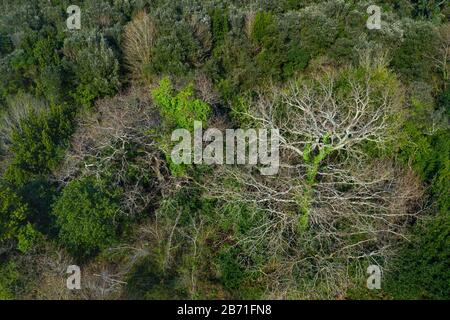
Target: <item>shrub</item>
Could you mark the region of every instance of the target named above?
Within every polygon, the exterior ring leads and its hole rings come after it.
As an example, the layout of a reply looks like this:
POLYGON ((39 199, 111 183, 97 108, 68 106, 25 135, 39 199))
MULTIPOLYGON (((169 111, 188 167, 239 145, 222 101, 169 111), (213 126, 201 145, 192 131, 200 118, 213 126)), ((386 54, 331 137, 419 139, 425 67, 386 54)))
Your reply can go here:
POLYGON ((221 275, 221 280, 223 284, 227 289, 232 290, 237 290, 242 284, 245 278, 245 269, 241 265, 238 260, 238 255, 239 251, 235 248, 230 248, 224 247, 220 253, 218 254, 217 261, 221 275))
POLYGON ((30 251, 41 243, 43 239, 42 235, 29 223, 28 223, 20 230, 17 237, 18 239, 18 247, 17 245, 18 250, 24 253, 30 251))
POLYGON ((13 45, 10 36, 5 34, 0 33, 0 56, 7 54, 13 51, 13 45))
POLYGON ((12 136, 14 131, 20 131, 20 126, 22 122, 29 118, 32 112, 38 113, 48 109, 48 105, 44 101, 35 98, 29 94, 20 93, 15 95, 8 96, 5 102, 7 109, 0 117, 0 147, 7 150, 12 143, 12 136))
POLYGON ((241 90, 247 90, 253 88, 255 84, 260 82, 258 70, 255 65, 252 45, 247 39, 227 37, 222 45, 216 48, 213 53, 213 57, 208 65, 211 76, 217 83, 218 88, 225 100, 232 100, 237 93, 241 90))
POLYGON ((416 227, 414 231, 412 241, 404 246, 398 257, 394 261, 392 272, 387 275, 386 290, 394 299, 448 299, 450 296, 450 270, 448 264, 450 260, 450 252, 448 249, 450 246, 450 219, 448 219, 448 212, 443 212, 435 217, 430 218, 416 227))
POLYGON ((159 108, 166 126, 170 128, 175 127, 188 129, 193 128, 194 121, 206 121, 211 111, 210 106, 198 99, 193 98, 194 93, 193 86, 189 85, 175 95, 174 90, 169 78, 164 78, 160 83, 158 88, 154 89, 152 92, 152 96, 156 104, 159 108))
POLYGON ((32 110, 28 117, 20 120, 19 126, 12 131, 11 138, 11 145, 9 149, 13 156, 5 174, 5 178, 10 182, 19 186, 31 181, 34 177, 47 174, 58 165, 67 146, 69 137, 72 132, 72 113, 66 106, 56 105, 51 105, 49 110, 39 111, 32 110))
POLYGON ((295 71, 300 70, 304 70, 307 66, 309 62, 310 58, 309 54, 298 44, 295 43, 288 47, 286 58, 287 60, 283 68, 283 73, 285 78, 288 78, 294 75, 295 71))
POLYGON ((212 13, 211 19, 212 29, 213 41, 215 46, 217 46, 222 43, 229 31, 229 23, 228 19, 229 19, 227 12, 225 10, 216 8, 212 13))
POLYGON ((251 28, 251 35, 252 39, 258 43, 261 43, 266 37, 270 36, 273 30, 273 29, 270 28, 272 27, 274 23, 274 19, 273 15, 269 12, 260 11, 256 15, 254 19, 253 24, 251 28))
POLYGON ((151 92, 155 104, 159 107, 160 113, 163 119, 163 124, 164 128, 168 132, 159 133, 159 147, 166 155, 172 175, 177 176, 183 176, 186 172, 186 165, 182 164, 176 164, 171 161, 170 154, 173 144, 170 139, 170 130, 177 128, 184 128, 192 131, 194 127, 194 121, 200 121, 204 122, 208 119, 211 109, 209 105, 198 99, 193 98, 193 86, 189 85, 175 95, 171 82, 168 78, 164 78, 160 83, 159 87, 155 89, 151 92))
POLYGON ((331 47, 338 35, 338 21, 334 18, 329 18, 335 14, 335 12, 331 10, 337 10, 339 9, 328 6, 334 4, 334 2, 329 2, 324 6, 320 4, 306 8, 299 17, 301 26, 300 37, 302 46, 311 57, 314 57, 324 53, 331 47))
POLYGON ((3 184, 0 184, 0 243, 10 239, 16 238, 20 230, 26 222, 26 220, 28 209, 27 205, 23 203, 19 196, 14 193, 10 188, 3 184))
POLYGON ((430 60, 435 54, 435 50, 437 39, 437 33, 434 32, 432 24, 425 22, 413 21, 408 20, 404 22, 405 35, 404 33, 404 39, 399 48, 394 51, 391 63, 392 67, 400 72, 410 80, 418 81, 422 79, 427 79, 430 75, 430 60))
POLYGON ((19 285, 20 279, 20 273, 17 266, 14 262, 10 261, 4 264, 0 264, 0 300, 11 300, 15 298, 15 288, 19 285))
POLYGON ((206 55, 210 48, 208 44, 210 41, 208 32, 204 32, 204 28, 199 21, 192 20, 191 25, 185 21, 177 21, 168 29, 159 30, 159 36, 154 49, 154 58, 153 62, 150 66, 150 71, 155 74, 170 74, 181 75, 188 74, 191 67, 200 67, 203 63, 206 55))
POLYGON ((9 56, 8 61, 12 72, 9 76, 11 82, 11 87, 14 88, 13 82, 16 77, 20 79, 17 84, 22 88, 47 98, 56 102, 62 93, 61 61, 58 50, 60 46, 60 42, 53 29, 51 29, 40 32, 30 32, 21 40, 18 48, 9 56))
POLYGON ((64 91, 63 86, 63 73, 62 69, 58 66, 54 65, 49 65, 43 69, 36 80, 36 93, 46 98, 48 102, 57 103, 62 103, 64 95, 63 94, 64 91))
POLYGON ((118 200, 119 193, 117 189, 110 191, 103 183, 92 178, 85 178, 82 180, 76 180, 69 183, 64 189, 61 196, 57 201, 53 209, 53 213, 56 217, 56 222, 59 229, 59 238, 62 244, 73 254, 81 258, 86 258, 111 245, 117 240, 118 232, 118 224, 120 220, 118 200))
MULTIPOLYGON (((95 37, 87 39, 87 45, 82 47, 80 51, 76 51, 78 48, 72 48, 75 50, 75 60, 72 62, 71 67, 75 77, 76 88, 72 95, 78 103, 87 106, 91 106, 94 100, 100 97, 113 95, 118 90, 120 85, 119 76, 119 63, 115 53, 108 45, 104 37, 100 36, 99 38, 95 37)), ((69 47, 65 47, 66 51, 70 51, 69 47)))
POLYGON ((187 73, 188 69, 185 63, 186 57, 186 52, 183 47, 181 43, 174 33, 169 35, 163 35, 159 37, 155 46, 154 51, 154 58, 153 62, 150 66, 149 72, 152 74, 170 74, 179 75, 187 73))

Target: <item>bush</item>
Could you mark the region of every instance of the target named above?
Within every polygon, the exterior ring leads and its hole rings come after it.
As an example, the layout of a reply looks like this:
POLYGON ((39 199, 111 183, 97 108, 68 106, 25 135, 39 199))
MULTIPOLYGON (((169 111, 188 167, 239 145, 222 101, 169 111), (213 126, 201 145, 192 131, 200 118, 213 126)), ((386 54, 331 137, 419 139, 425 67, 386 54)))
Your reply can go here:
POLYGON ((267 37, 271 35, 273 31, 274 17, 270 12, 259 11, 256 15, 253 22, 251 29, 251 35, 252 39, 258 43, 262 43, 265 39, 267 37))
POLYGON ((85 106, 91 106, 95 99, 105 96, 110 96, 116 93, 120 86, 119 75, 119 63, 115 53, 108 45, 104 37, 92 35, 87 39, 87 46, 77 42, 69 45, 67 41, 65 45, 65 50, 69 52, 74 50, 74 61, 71 62, 70 66, 75 77, 74 81, 77 89, 71 93, 77 102, 85 106), (70 45, 75 46, 70 49, 70 45), (78 46, 82 47, 79 50, 78 46))
POLYGON ((24 253, 27 252, 31 251, 32 249, 37 247, 43 241, 43 237, 29 222, 27 225, 20 229, 20 230, 17 237, 18 239, 18 247, 17 245, 18 250, 24 253))
POLYGON ((0 264, 0 300, 11 300, 15 298, 16 294, 16 289, 20 282, 20 273, 17 266, 14 262, 11 261, 4 264, 0 264))
POLYGON ((189 85, 176 94, 168 77, 160 81, 160 86, 152 91, 152 96, 155 103, 159 108, 163 121, 164 132, 161 134, 159 131, 159 147, 166 155, 172 175, 177 176, 184 176, 186 172, 186 165, 172 163, 170 155, 173 144, 170 131, 174 129, 181 128, 187 129, 192 131, 194 127, 194 121, 199 121, 206 122, 211 111, 210 106, 198 99, 193 99, 193 86, 189 85))
POLYGON ((218 254, 217 261, 221 275, 221 280, 224 286, 229 290, 236 290, 241 287, 242 283, 245 279, 245 269, 240 264, 238 260, 238 255, 239 251, 235 248, 228 248, 226 247, 218 254))
POLYGON ((435 50, 437 38, 437 33, 434 31, 431 23, 408 20, 404 22, 405 35, 404 33, 404 39, 399 48, 394 51, 391 63, 392 67, 399 71, 409 80, 418 81, 422 79, 428 79, 430 75, 430 60, 435 54, 435 50))
POLYGON ((318 5, 306 8, 299 17, 301 26, 300 37, 302 47, 312 58, 325 53, 333 45, 338 34, 338 22, 336 18, 331 18, 337 13, 332 10, 340 10, 337 8, 333 8, 334 2, 328 2, 326 6, 319 4, 318 5))
POLYGON ((10 36, 6 34, 1 34, 0 32, 0 57, 13 51, 13 45, 10 36))
POLYGON ((59 66, 53 65, 49 65, 43 69, 36 80, 36 93, 41 96, 45 97, 47 101, 57 104, 63 102, 64 95, 63 80, 63 70, 59 66))
POLYGON ((225 38, 229 31, 229 23, 228 19, 229 19, 228 15, 226 11, 221 9, 215 9, 212 13, 211 17, 212 31, 214 45, 217 46, 221 44, 225 38))
POLYGON ((72 132, 72 111, 65 106, 57 105, 51 105, 49 110, 39 111, 32 110, 28 117, 20 120, 19 126, 12 131, 11 140, 11 145, 8 150, 13 155, 4 177, 10 182, 18 186, 23 185, 36 177, 48 174, 51 170, 56 168, 68 144, 68 140, 72 132))
POLYGON ((10 239, 16 238, 20 231, 26 223, 26 219, 28 211, 27 205, 23 203, 21 198, 17 195, 8 187, 2 183, 0 186, 0 243, 10 239))
POLYGON ((152 96, 161 113, 167 128, 183 128, 188 129, 193 128, 194 121, 206 121, 211 111, 210 106, 198 99, 193 98, 194 92, 192 84, 186 87, 175 95, 173 87, 169 78, 164 78, 160 83, 158 88, 154 89, 152 92, 152 96))
POLYGON ((444 212, 422 223, 415 228, 412 241, 404 247, 400 254, 395 260, 393 264, 392 272, 387 275, 386 290, 394 299, 442 299, 447 300, 450 296, 450 270, 449 266, 450 254, 450 220, 448 216, 448 212, 444 212))
POLYGON ((76 180, 69 183, 64 189, 61 196, 54 205, 53 213, 56 217, 56 222, 59 229, 59 238, 61 242, 71 253, 80 258, 87 258, 97 253, 101 250, 111 245, 117 241, 118 233, 118 225, 121 220, 118 199, 119 193, 117 189, 110 191, 103 183, 92 178, 86 178, 82 180, 76 180))
POLYGON ((165 74, 184 75, 189 73, 190 69, 202 66, 209 49, 210 36, 209 31, 205 32, 205 25, 202 25, 201 22, 193 20, 190 25, 185 21, 175 21, 172 26, 168 29, 159 30, 159 36, 153 52, 154 56, 153 62, 150 66, 150 71, 154 74, 165 74))

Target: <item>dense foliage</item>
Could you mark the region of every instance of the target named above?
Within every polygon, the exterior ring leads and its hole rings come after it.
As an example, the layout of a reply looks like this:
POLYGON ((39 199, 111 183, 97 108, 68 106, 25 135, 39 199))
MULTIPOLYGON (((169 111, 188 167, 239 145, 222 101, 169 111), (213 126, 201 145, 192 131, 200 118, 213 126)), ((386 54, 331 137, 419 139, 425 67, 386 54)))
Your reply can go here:
POLYGON ((450 22, 450 9, 446 1, 354 1, 332 0, 227 1, 219 0, 121 0, 77 1, 81 11, 81 30, 66 29, 68 0, 3 0, 0 7, 0 299, 42 298, 47 299, 86 298, 99 299, 268 299, 324 299, 450 299, 450 22), (204 128, 242 128, 279 129, 281 134, 280 159, 282 166, 275 177, 260 175, 257 167, 245 165, 179 165, 173 163, 171 133, 176 129, 194 130, 194 121, 201 121, 204 128), (83 269, 82 290, 72 292, 64 288, 67 265, 76 263, 83 269), (382 290, 369 291, 365 285, 368 264, 383 266, 382 290), (382 8, 381 29, 367 29, 367 7, 374 3, 382 8))

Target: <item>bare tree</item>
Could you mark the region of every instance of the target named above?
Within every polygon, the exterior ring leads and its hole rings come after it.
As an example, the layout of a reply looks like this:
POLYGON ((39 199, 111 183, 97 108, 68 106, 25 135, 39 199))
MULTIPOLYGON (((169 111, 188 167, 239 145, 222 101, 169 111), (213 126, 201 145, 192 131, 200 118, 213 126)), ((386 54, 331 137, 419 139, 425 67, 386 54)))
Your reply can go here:
POLYGON ((274 88, 270 90, 271 94, 260 94, 259 98, 256 103, 250 105, 249 110, 242 115, 254 121, 257 125, 268 128, 278 128, 283 138, 281 142, 281 148, 292 152, 299 157, 303 157, 306 146, 311 151, 327 148, 333 151, 344 151, 353 155, 359 153, 358 146, 365 142, 371 142, 381 145, 393 138, 392 134, 401 124, 397 121, 393 121, 401 111, 398 88, 391 88, 387 87, 381 92, 371 84, 372 80, 369 75, 363 80, 347 79, 348 91, 345 96, 338 96, 335 91, 336 82, 332 74, 324 78, 318 79, 312 84, 300 81, 294 81, 289 84, 288 88, 280 90, 274 88))
POLYGON ((145 80, 145 68, 150 64, 152 57, 152 49, 155 43, 157 33, 155 25, 151 17, 144 11, 140 11, 133 19, 132 21, 125 26, 123 38, 123 46, 125 61, 129 68, 133 73, 135 78, 139 80, 145 80))
POLYGON ((96 104, 97 114, 83 114, 79 120, 79 128, 73 136, 71 142, 71 147, 64 160, 61 168, 54 174, 56 179, 63 185, 75 178, 87 176, 93 176, 100 178, 107 176, 113 184, 123 189, 122 204, 123 211, 128 214, 134 214, 143 210, 153 201, 163 186, 167 170, 150 131, 157 123, 158 117, 149 100, 147 92, 142 89, 133 89, 127 94, 101 100, 96 104))
POLYGON ((243 251, 243 261, 249 261, 244 257, 266 256, 267 264, 275 267, 265 272, 271 284, 269 291, 272 298, 285 298, 303 292, 301 297, 318 297, 320 287, 323 293, 333 297, 342 296, 346 287, 352 284, 347 271, 352 266, 362 268, 363 262, 381 263, 387 261, 394 252, 396 242, 405 239, 405 225, 420 212, 419 201, 423 194, 419 179, 411 171, 403 170, 387 160, 373 160, 366 152, 368 142, 374 147, 381 148, 391 139, 399 124, 397 116, 401 110, 401 96, 388 84, 382 88, 371 79, 370 70, 365 78, 348 77, 338 85, 345 86, 343 92, 336 89, 336 81, 330 76, 311 82, 292 82, 288 88, 272 89, 269 94, 262 94, 242 115, 259 127, 280 129, 281 135, 281 167, 278 176, 256 176, 251 167, 245 168, 230 167, 215 169, 216 179, 207 181, 203 186, 206 194, 225 203, 246 203, 264 214, 246 235, 239 235, 234 241, 243 251), (315 279, 316 287, 310 287, 305 279, 315 279), (228 188, 231 179, 238 187, 228 188))

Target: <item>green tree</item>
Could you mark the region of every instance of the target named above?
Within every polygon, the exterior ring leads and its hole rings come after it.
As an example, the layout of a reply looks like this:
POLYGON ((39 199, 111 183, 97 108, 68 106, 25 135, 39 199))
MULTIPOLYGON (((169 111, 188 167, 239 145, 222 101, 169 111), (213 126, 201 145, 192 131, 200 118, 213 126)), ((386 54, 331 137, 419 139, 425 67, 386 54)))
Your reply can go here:
POLYGON ((86 258, 93 255, 117 241, 118 233, 118 227, 121 220, 119 204, 119 190, 109 190, 102 182, 92 178, 85 178, 83 179, 70 182, 64 189, 61 196, 57 201, 53 209, 53 213, 56 217, 56 222, 59 229, 59 238, 62 244, 73 254, 81 258, 86 258))
POLYGON ((275 20, 273 15, 269 12, 260 11, 256 15, 254 19, 253 23, 251 27, 251 35, 254 41, 260 43, 264 41, 267 37, 271 36, 273 32, 273 28, 275 20))
POLYGON ((222 43, 229 31, 229 23, 228 19, 229 19, 228 15, 226 11, 222 9, 215 9, 212 14, 211 19, 212 26, 212 30, 214 45, 216 46, 222 43))
POLYGON ((448 249, 450 246, 450 220, 447 212, 443 212, 434 217, 430 217, 425 221, 419 224, 414 230, 411 241, 404 246, 403 249, 394 261, 392 271, 387 274, 386 290, 394 299, 448 299, 450 296, 450 252, 448 249))
POLYGON ((159 108, 162 116, 167 127, 186 128, 186 129, 193 128, 194 121, 206 121, 211 111, 210 106, 206 103, 193 97, 194 93, 193 86, 189 85, 175 95, 174 90, 169 78, 164 78, 160 83, 159 87, 152 91, 152 96, 156 104, 159 108))
POLYGON ((27 205, 23 203, 21 198, 16 194, 8 187, 2 183, 0 185, 0 242, 13 238, 17 237, 21 228, 26 224, 26 220, 28 209, 27 205))
POLYGON ((404 33, 404 39, 399 47, 394 51, 391 63, 392 67, 400 72, 410 80, 418 81, 421 79, 428 79, 431 71, 430 64, 430 60, 435 54, 437 36, 432 23, 408 20, 404 22, 405 35, 404 33))
POLYGON ((14 299, 16 294, 15 290, 20 284, 20 273, 17 266, 14 262, 10 261, 0 265, 0 300, 10 300, 14 299))
POLYGON ((35 177, 47 174, 58 165, 68 144, 68 140, 72 132, 72 112, 67 106, 57 105, 51 105, 49 110, 41 111, 31 111, 28 117, 21 119, 18 127, 13 130, 12 135, 12 143, 9 150, 13 156, 10 164, 5 174, 5 178, 10 182, 16 185, 20 186, 30 181, 35 177))
POLYGON ((75 78, 74 80, 76 88, 72 94, 76 101, 85 106, 91 106, 95 99, 104 96, 110 96, 116 93, 120 86, 119 73, 119 63, 116 55, 112 48, 108 46, 106 39, 102 36, 92 36, 87 39, 87 46, 77 42, 83 40, 79 39, 70 45, 66 41, 65 51, 76 50, 75 58, 70 65, 75 78))

